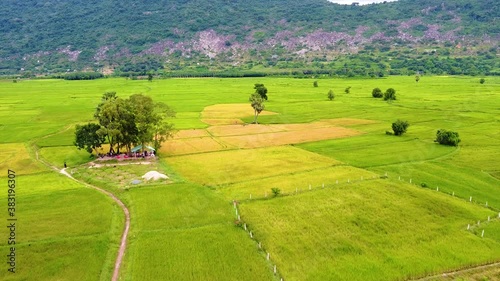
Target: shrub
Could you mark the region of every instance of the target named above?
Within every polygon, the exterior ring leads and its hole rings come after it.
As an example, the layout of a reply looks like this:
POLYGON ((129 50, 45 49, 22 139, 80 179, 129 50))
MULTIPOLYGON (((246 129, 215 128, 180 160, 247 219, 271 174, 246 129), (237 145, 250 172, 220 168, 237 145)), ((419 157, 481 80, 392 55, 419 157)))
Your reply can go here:
POLYGON ((389 90, 388 88, 384 94, 384 100, 387 101, 396 100, 396 92, 393 88, 389 88, 389 90))
POLYGON ((345 89, 345 93, 348 94, 350 93, 351 86, 350 86, 345 89))
POLYGON ((274 194, 275 197, 279 195, 281 192, 282 191, 278 188, 273 188, 271 189, 273 194, 274 194))
POLYGON ((335 96, 334 97, 334 92, 331 90, 330 89, 327 95, 328 98, 331 102, 333 100, 335 96))
POLYGON ((372 96, 375 98, 382 98, 383 96, 383 94, 380 88, 374 88, 372 91, 372 96))
POLYGON ((441 129, 437 131, 436 138, 435 142, 438 142, 440 144, 454 146, 458 146, 458 143, 462 140, 460 140, 458 132, 449 131, 442 129, 441 129))
POLYGON ((392 123, 392 128, 394 132, 394 135, 398 136, 404 134, 409 126, 409 125, 408 121, 399 120, 399 118, 396 122, 392 123))
POLYGON ((484 84, 485 83, 485 79, 483 78, 481 78, 479 82, 481 83, 479 84, 484 84))
POLYGON ((421 187, 425 187, 424 188, 429 186, 424 182, 422 182, 421 185, 421 187))
POLYGON ((314 87, 318 87, 318 82, 316 81, 314 81, 313 84, 314 87))

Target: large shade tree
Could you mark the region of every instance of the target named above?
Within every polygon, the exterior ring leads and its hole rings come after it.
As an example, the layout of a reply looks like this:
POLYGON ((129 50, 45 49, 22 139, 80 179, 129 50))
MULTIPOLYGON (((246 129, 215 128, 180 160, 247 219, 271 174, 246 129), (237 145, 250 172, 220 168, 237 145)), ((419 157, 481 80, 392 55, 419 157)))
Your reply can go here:
POLYGON ((100 124, 89 123, 85 125, 77 125, 75 132, 75 138, 74 145, 78 147, 78 149, 84 149, 91 154, 95 149, 97 155, 97 148, 100 148, 105 141, 105 138, 97 133, 100 128, 100 124))
MULTIPOLYGON (((102 95, 101 101, 97 107, 93 117, 100 123, 98 124, 93 124, 92 131, 96 136, 86 136, 86 138, 98 138, 108 142, 110 147, 109 153, 120 153, 120 149, 125 148, 129 153, 134 145, 141 144, 144 148, 146 144, 152 144, 156 149, 160 148, 162 142, 173 136, 174 126, 165 121, 167 118, 175 116, 175 112, 165 104, 160 102, 155 103, 152 98, 141 94, 135 94, 126 99, 119 98, 115 92, 107 92, 102 95)), ((80 128, 77 132, 80 136, 80 140, 75 141, 75 145, 82 146, 82 140, 86 140, 80 134, 90 134, 90 130, 83 130, 80 128)))

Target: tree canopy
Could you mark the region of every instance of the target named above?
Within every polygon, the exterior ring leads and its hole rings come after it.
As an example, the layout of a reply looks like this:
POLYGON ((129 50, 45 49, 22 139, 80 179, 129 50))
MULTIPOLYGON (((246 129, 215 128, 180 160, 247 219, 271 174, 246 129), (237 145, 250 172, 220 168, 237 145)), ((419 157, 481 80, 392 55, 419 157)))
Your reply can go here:
POLYGON ((394 133, 394 135, 398 136, 402 135, 406 132, 409 125, 408 121, 405 121, 398 119, 396 122, 392 123, 392 129, 394 133))
POLYGON ((384 99, 385 101, 389 101, 396 100, 396 92, 393 88, 389 88, 389 90, 388 88, 384 94, 384 99))
MULTIPOLYGON (((102 95, 101 101, 96 108, 94 115, 99 124, 92 124, 92 127, 82 129, 81 127, 77 127, 75 144, 79 147, 86 144, 90 140, 106 140, 110 146, 109 153, 120 153, 120 149, 124 148, 130 153, 132 146, 139 144, 143 145, 150 144, 154 145, 155 149, 160 148, 162 142, 172 136, 173 130, 173 125, 166 122, 167 118, 175 116, 175 112, 165 104, 160 102, 154 102, 151 97, 140 94, 131 95, 128 99, 123 99, 117 96, 115 92, 107 92, 102 95)), ((86 149, 90 154, 93 150, 86 149)), ((95 145, 91 148, 95 149, 95 145)))
POLYGON ((263 85, 265 84, 255 84, 254 89, 256 90, 255 93, 259 94, 262 99, 267 100, 268 100, 267 92, 268 92, 267 88, 263 85))
POLYGON ((93 123, 89 123, 85 125, 77 125, 75 132, 75 139, 74 144, 79 150, 84 148, 87 152, 91 153, 101 147, 105 140, 104 136, 98 134, 97 132, 100 128, 100 125, 93 123))
POLYGON ((254 93, 250 96, 249 100, 253 109, 254 109, 254 119, 253 123, 257 124, 257 119, 259 114, 263 111, 265 107, 264 103, 264 99, 258 93, 254 93))
POLYGON ((458 145, 461 141, 458 132, 449 131, 444 129, 439 129, 436 134, 436 138, 435 142, 437 142, 440 144, 454 146, 458 146, 458 145))

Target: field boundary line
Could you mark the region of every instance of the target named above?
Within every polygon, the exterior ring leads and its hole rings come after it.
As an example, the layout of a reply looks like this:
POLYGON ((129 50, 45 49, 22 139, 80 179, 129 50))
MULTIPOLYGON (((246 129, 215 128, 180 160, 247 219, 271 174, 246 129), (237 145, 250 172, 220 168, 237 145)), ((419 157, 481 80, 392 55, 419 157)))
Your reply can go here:
POLYGON ((238 201, 234 200, 232 202, 233 207, 234 207, 236 219, 235 220, 235 224, 236 224, 244 230, 250 238, 252 240, 257 244, 257 250, 267 256, 265 258, 267 262, 267 264, 271 267, 270 269, 275 279, 280 279, 278 280, 282 281, 285 279, 283 277, 280 273, 277 267, 277 264, 273 264, 270 253, 266 251, 264 245, 263 247, 262 242, 257 239, 248 225, 242 220, 238 206, 240 204, 238 201))
POLYGON ((493 263, 485 264, 467 268, 447 272, 424 277, 420 278, 412 279, 408 279, 406 280, 415 281, 429 281, 437 278, 444 277, 454 277, 454 276, 466 273, 473 272, 484 269, 498 267, 500 268, 500 262, 495 262, 493 263))
MULTIPOLYGON (((298 195, 317 191, 322 190, 331 189, 337 187, 343 187, 351 185, 358 183, 370 181, 382 180, 385 178, 376 175, 365 177, 363 175, 360 179, 348 178, 339 179, 337 179, 335 183, 329 183, 315 186, 309 185, 309 188, 300 188, 296 187, 296 192, 292 191, 287 193, 280 191, 279 196, 274 196, 271 191, 268 195, 266 192, 263 198, 261 195, 254 194, 250 194, 251 196, 250 198, 242 199, 238 200, 241 202, 252 202, 262 200, 271 200, 280 198, 285 197, 298 195)), ((323 169, 325 168, 319 168, 318 169, 314 169, 305 172, 308 172, 323 169)), ((263 178, 263 179, 271 178, 274 176, 263 178)), ((347 165, 338 165, 341 166, 349 166, 347 165)))

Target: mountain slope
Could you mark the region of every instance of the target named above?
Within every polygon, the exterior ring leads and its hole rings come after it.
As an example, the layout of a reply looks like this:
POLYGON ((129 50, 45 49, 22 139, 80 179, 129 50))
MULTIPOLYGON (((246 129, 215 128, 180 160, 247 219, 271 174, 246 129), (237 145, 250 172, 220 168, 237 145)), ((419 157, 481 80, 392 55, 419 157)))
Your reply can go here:
MULTIPOLYGON (((339 5, 323 0, 215 0, 211 1, 189 0, 134 1, 88 0, 26 0, 22 1, 6 0, 0 7, 0 33, 4 43, 0 47, 0 71, 4 73, 17 72, 22 68, 37 72, 63 71, 70 69, 113 67, 124 70, 137 70, 137 61, 152 60, 144 58, 153 56, 156 62, 173 70, 202 65, 209 69, 218 69, 265 61, 305 62, 306 67, 314 61, 330 61, 339 56, 377 51, 386 52, 403 48, 418 48, 459 47, 461 52, 451 49, 455 55, 468 56, 483 52, 496 53, 500 31, 498 19, 500 12, 495 0, 445 0, 438 2, 431 0, 412 1, 404 0, 382 4, 362 6, 339 5)), ((296 68, 289 64, 286 68, 296 68)))

